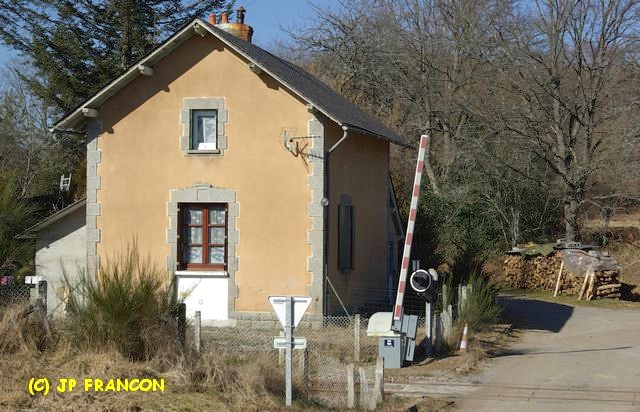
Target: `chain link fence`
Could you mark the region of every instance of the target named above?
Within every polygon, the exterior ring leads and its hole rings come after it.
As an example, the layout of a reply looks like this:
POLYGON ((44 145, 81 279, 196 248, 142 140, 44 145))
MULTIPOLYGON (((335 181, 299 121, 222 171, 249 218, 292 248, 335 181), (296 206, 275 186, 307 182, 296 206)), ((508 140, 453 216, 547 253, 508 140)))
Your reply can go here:
POLYGON ((0 276, 0 306, 6 306, 16 304, 27 304, 30 302, 31 294, 31 287, 21 282, 15 276, 0 276))
MULTIPOLYGON (((304 337, 307 341, 307 349, 293 350, 293 382, 296 392, 308 399, 330 407, 345 408, 375 409, 376 404, 382 399, 383 383, 382 361, 378 359, 378 338, 367 336, 368 318, 357 315, 350 317, 307 317, 294 329, 294 337, 304 337)), ((220 352, 237 354, 261 352, 274 354, 273 361, 280 367, 284 367, 284 350, 273 349, 273 337, 284 336, 281 325, 273 315, 254 315, 252 319, 237 319, 232 326, 209 326, 205 323, 198 327, 199 321, 197 315, 190 328, 190 340, 201 353, 212 352, 220 352)), ((424 336, 424 322, 422 318, 420 338, 424 336)))

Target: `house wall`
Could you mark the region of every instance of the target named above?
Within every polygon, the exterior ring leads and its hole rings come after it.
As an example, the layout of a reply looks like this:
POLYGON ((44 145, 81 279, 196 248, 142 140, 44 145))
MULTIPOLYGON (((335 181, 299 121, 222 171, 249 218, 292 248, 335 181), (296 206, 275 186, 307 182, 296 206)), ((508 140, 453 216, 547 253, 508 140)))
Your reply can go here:
MULTIPOLYGON (((233 311, 271 311, 267 296, 285 294, 307 295, 312 281, 306 262, 312 251, 307 239, 311 221, 307 212, 312 196, 308 186, 309 169, 302 160, 285 149, 281 137, 284 128, 298 135, 306 135, 311 116, 305 103, 294 97, 266 74, 257 75, 251 72, 246 62, 212 37, 195 36, 157 64, 151 77, 141 76, 100 107, 101 132, 95 144, 97 185, 95 213, 97 230, 91 234, 97 241, 97 254, 104 260, 136 237, 143 253, 149 253, 156 262, 165 265, 170 254, 168 206, 171 190, 189 188, 200 183, 235 192, 238 211, 236 226, 238 239, 235 248, 238 269, 229 295, 233 311), (179 119, 185 97, 222 97, 228 114, 224 132, 227 137, 227 147, 222 155, 186 155, 179 149, 183 126, 179 119)), ((320 310, 321 302, 314 309, 320 310)))
MULTIPOLYGON (((330 181, 330 209, 329 213, 330 227, 329 273, 332 283, 349 311, 361 305, 371 305, 378 306, 387 300, 388 235, 387 230, 388 208, 389 142, 367 135, 350 132, 347 138, 332 152, 329 165, 330 181), (344 273, 338 270, 338 209, 340 197, 344 193, 351 197, 354 216, 354 267, 352 271, 344 273)), ((326 146, 330 147, 342 137, 342 130, 335 125, 329 124, 325 129, 327 136, 326 146)), ((328 291, 328 304, 330 313, 344 313, 333 291, 330 287, 328 291)))
POLYGON ((35 258, 36 270, 36 275, 47 281, 47 305, 49 313, 61 314, 64 309, 62 300, 66 292, 64 276, 73 284, 77 282, 82 272, 86 268, 85 237, 86 230, 85 221, 86 208, 82 207, 41 230, 36 241, 36 254, 35 258))

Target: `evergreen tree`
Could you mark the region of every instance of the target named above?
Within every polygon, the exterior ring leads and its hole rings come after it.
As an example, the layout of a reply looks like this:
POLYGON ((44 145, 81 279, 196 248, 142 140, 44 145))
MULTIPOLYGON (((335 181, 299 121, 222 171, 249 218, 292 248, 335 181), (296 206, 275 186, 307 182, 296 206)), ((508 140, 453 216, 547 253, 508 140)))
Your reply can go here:
POLYGON ((0 40, 21 53, 36 69, 37 75, 28 78, 29 84, 37 96, 59 107, 62 112, 73 108, 150 51, 176 30, 194 18, 210 13, 231 12, 235 0, 184 1, 180 0, 89 0, 76 1, 57 0, 0 0, 0 40))

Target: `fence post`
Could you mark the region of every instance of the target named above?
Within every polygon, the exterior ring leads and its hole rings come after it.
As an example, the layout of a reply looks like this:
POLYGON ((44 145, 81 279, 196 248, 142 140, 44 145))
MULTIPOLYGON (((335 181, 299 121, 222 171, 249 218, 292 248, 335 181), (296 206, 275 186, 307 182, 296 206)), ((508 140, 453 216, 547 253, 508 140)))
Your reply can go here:
POLYGON ((201 311, 196 311, 195 313, 194 324, 194 340, 195 348, 198 353, 200 353, 201 349, 201 311))
POLYGON ((36 303, 38 312, 47 338, 50 338, 51 336, 49 324, 47 316, 47 310, 42 298, 37 298, 37 302, 36 303))
POLYGON ((432 302, 425 302, 425 332, 424 347, 426 356, 428 357, 432 355, 432 306, 432 302))
POLYGON ((443 307, 445 307, 450 304, 448 294, 448 288, 446 284, 443 284, 442 287, 442 303, 443 307))
POLYGON ((361 361, 360 360, 360 335, 361 319, 360 314, 356 314, 354 317, 354 360, 357 362, 361 361))
POLYGON ((442 326, 443 332, 442 337, 445 341, 451 334, 452 324, 453 322, 452 305, 448 305, 445 311, 442 312, 442 326))
POLYGON ((347 367, 347 408, 351 409, 355 407, 355 385, 354 378, 355 368, 354 364, 348 364, 347 367))
POLYGON ((435 342, 434 347, 436 355, 437 354, 439 354, 441 350, 442 338, 442 327, 441 316, 440 314, 436 314, 434 318, 435 328, 434 332, 435 338, 435 342))
POLYGON ((383 357, 378 357, 376 363, 375 371, 374 394, 376 405, 384 400, 384 361, 383 357))
MULTIPOLYGON (((284 349, 279 349, 278 352, 278 365, 283 365, 284 361, 285 352, 284 349)), ((284 332, 280 330, 279 334, 280 338, 284 336, 284 332)))
POLYGON ((459 298, 460 302, 460 306, 459 315, 463 311, 466 304, 468 292, 468 288, 466 285, 462 285, 460 291, 460 296, 459 298))
POLYGON ((367 386, 367 382, 365 370, 362 366, 358 368, 359 376, 359 403, 360 409, 368 410, 372 410, 371 406, 372 404, 371 394, 370 394, 367 386))
POLYGON ((41 298, 44 305, 45 309, 47 308, 47 282, 46 280, 42 280, 38 282, 38 298, 41 298))
POLYGON ((178 332, 179 336, 178 337, 181 345, 184 349, 186 345, 186 304, 181 302, 178 306, 178 312, 177 316, 178 324, 178 332))
POLYGON ((299 350, 299 364, 302 381, 302 392, 305 398, 308 398, 309 375, 308 360, 308 356, 307 349, 299 350))

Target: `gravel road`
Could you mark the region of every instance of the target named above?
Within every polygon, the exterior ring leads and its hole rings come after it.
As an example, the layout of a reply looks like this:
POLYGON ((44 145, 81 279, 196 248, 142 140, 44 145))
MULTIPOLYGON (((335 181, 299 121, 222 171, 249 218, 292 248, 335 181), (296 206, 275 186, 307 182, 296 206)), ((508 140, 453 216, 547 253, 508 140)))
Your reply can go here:
POLYGON ((502 299, 506 312, 517 319, 526 332, 522 340, 505 352, 481 378, 479 383, 470 393, 457 403, 459 410, 488 411, 581 411, 640 411, 640 311, 630 310, 615 310, 575 307, 554 303, 510 297, 502 299))

